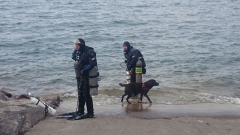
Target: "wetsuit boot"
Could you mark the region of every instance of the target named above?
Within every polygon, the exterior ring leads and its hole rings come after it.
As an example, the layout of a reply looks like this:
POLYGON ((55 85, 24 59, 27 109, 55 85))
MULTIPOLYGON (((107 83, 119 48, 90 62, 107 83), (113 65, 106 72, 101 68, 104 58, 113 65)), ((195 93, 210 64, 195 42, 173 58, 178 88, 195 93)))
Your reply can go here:
POLYGON ((88 96, 88 99, 86 101, 87 110, 87 114, 82 115, 82 118, 93 118, 94 116, 93 102, 91 95, 89 98, 88 96))
POLYGON ((93 103, 91 95, 86 101, 87 111, 87 113, 78 117, 75 117, 75 120, 83 119, 88 118, 93 118, 94 116, 93 103))

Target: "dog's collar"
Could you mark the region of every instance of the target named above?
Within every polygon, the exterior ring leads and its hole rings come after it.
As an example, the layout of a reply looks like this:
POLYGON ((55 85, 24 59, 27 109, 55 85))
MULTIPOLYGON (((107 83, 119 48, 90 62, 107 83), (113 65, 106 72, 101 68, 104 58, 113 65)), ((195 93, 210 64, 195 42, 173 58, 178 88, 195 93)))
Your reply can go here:
POLYGON ((142 88, 143 92, 145 90, 150 90, 150 89, 146 87, 144 83, 142 84, 142 88))

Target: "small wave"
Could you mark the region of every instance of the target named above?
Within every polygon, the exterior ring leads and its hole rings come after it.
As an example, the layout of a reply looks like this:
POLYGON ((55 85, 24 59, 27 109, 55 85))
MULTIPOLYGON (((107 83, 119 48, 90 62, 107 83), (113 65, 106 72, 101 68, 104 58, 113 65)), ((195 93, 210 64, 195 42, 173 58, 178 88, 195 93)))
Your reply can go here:
POLYGON ((196 93, 196 95, 195 95, 198 99, 198 100, 202 102, 206 102, 221 103, 227 103, 236 104, 240 104, 240 98, 237 98, 225 96, 219 96, 211 94, 205 93, 196 93))
POLYGON ((77 92, 69 92, 65 93, 63 93, 62 92, 61 97, 77 97, 78 93, 77 95, 77 92))
POLYGON ((212 86, 217 87, 223 87, 230 86, 236 83, 235 82, 234 76, 230 75, 225 75, 227 76, 222 76, 216 77, 212 79, 210 79, 202 83, 203 86, 208 87, 214 87, 212 86))

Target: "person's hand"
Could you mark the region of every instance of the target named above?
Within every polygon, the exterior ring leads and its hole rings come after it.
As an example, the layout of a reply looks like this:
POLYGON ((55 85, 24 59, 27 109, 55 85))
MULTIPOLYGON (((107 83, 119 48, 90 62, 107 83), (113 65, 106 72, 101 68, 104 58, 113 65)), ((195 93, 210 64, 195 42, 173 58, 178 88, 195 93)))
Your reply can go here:
POLYGON ((88 74, 87 73, 87 70, 85 68, 81 70, 81 74, 84 75, 88 74))
POLYGON ((126 71, 130 71, 131 69, 131 67, 129 66, 127 66, 126 71))

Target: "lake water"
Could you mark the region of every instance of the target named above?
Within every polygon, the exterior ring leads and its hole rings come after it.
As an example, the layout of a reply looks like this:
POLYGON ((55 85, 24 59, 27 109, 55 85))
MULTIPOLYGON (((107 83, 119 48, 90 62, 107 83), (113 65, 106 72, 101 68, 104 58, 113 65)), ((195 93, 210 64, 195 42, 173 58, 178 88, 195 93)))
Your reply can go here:
POLYGON ((154 88, 148 93, 154 103, 175 104, 203 103, 210 102, 240 104, 240 22, 240 1, 236 0, 186 0, 182 1, 178 0, 138 0, 132 1, 124 0, 120 1, 110 0, 98 0, 78 1, 72 2, 68 0, 40 0, 36 1, 26 0, 0 0, 0 89, 9 91, 15 94, 31 93, 35 95, 39 95, 56 94, 61 93, 65 96, 76 96, 76 83, 71 54, 74 48, 73 40, 81 37, 85 40, 86 44, 94 48, 96 52, 101 80, 99 84, 100 95, 93 98, 96 104, 118 104, 123 93, 123 88, 119 87, 118 83, 125 82, 125 69, 120 66, 124 59, 122 48, 122 43, 127 40, 133 46, 141 51, 144 56, 147 66, 147 74, 143 76, 143 81, 150 79, 154 79, 160 82, 160 86, 154 88))

